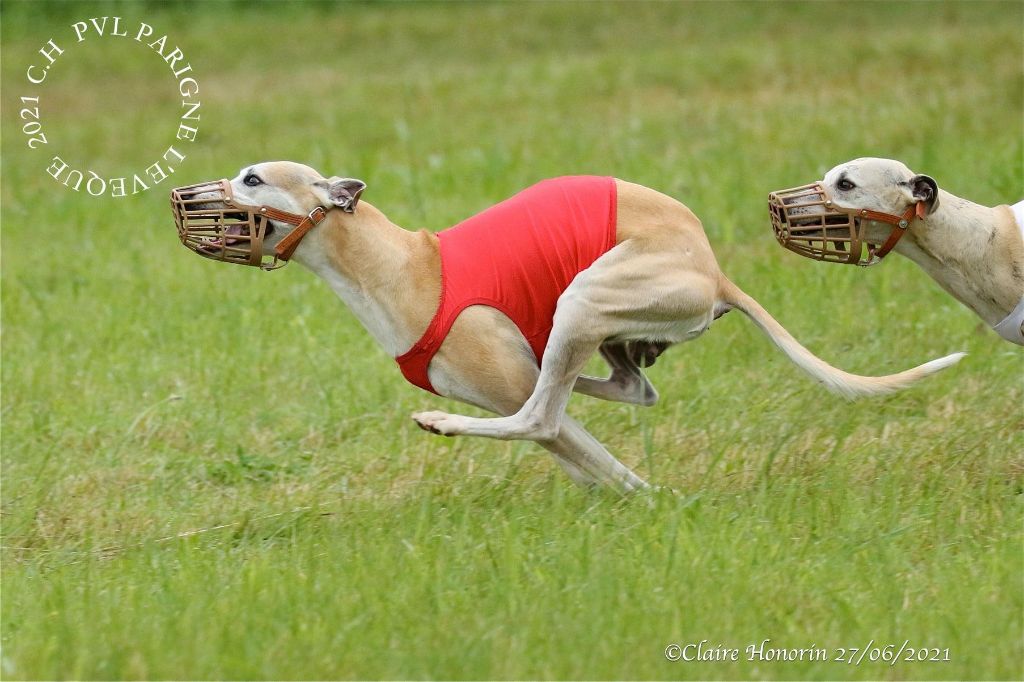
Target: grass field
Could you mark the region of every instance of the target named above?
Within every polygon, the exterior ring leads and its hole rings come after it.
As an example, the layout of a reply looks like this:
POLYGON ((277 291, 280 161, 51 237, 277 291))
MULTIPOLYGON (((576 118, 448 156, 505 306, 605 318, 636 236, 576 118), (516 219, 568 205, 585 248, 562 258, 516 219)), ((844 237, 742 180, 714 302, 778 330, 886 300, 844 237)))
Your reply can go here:
MULTIPOLYGON (((1005 3, 566 3, 281 5, 3 4, 2 678, 695 678, 1004 679, 1024 677, 1023 353, 985 328, 910 262, 897 256, 870 270, 816 264, 779 249, 772 238, 765 205, 767 191, 814 180, 834 164, 863 154, 898 158, 954 193, 989 205, 1018 201, 1024 184, 1024 4, 1005 3), (171 185, 234 174, 242 164, 281 157, 368 181, 365 198, 407 228, 442 228, 547 176, 577 173, 613 174, 673 194, 700 215, 723 269, 813 351, 848 371, 882 375, 961 349, 970 353, 959 365, 897 396, 846 404, 806 379, 741 315, 728 315, 696 342, 671 349, 649 373, 663 400, 647 410, 575 397, 569 409, 640 476, 678 491, 622 498, 575 489, 542 449, 529 444, 429 437, 407 417, 423 408, 465 409, 412 388, 324 284, 296 265, 272 274, 203 261, 178 245, 166 198, 171 185), (74 193, 46 175, 50 154, 27 149, 17 113, 35 51, 80 19, 106 14, 149 23, 184 50, 201 82, 202 128, 179 172, 151 191, 119 199, 74 193), (848 649, 891 644, 949 649, 947 662, 746 661, 668 662, 664 647, 706 640, 710 646, 848 649)), ((142 169, 168 145, 179 114, 174 79, 157 54, 115 38, 68 45, 42 90, 51 146, 100 173, 142 169)))

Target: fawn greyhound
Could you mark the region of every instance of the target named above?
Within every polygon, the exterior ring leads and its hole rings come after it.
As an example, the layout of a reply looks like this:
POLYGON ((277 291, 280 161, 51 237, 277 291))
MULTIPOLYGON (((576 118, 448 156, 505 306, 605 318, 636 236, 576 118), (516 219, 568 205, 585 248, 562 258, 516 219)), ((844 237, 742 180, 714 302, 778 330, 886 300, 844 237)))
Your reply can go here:
POLYGON ((838 370, 804 349, 762 306, 722 275, 699 219, 684 205, 650 188, 613 178, 582 176, 546 180, 440 234, 402 229, 360 197, 367 185, 359 180, 323 176, 306 166, 290 162, 266 162, 243 168, 234 179, 176 189, 171 197, 183 242, 202 255, 228 261, 227 252, 242 252, 239 262, 260 266, 264 257, 295 260, 326 281, 414 384, 443 396, 480 407, 501 416, 481 419, 429 410, 411 415, 420 427, 436 434, 532 440, 547 448, 572 479, 582 485, 605 484, 625 492, 648 486, 564 411, 572 391, 608 400, 651 406, 659 396, 641 371, 669 346, 701 336, 716 318, 735 307, 747 315, 793 362, 828 389, 848 398, 893 392, 957 362, 963 354, 953 354, 890 376, 864 377, 838 370), (608 378, 580 376, 585 363, 597 351, 612 369, 608 378), (194 236, 203 224, 213 236, 194 236))

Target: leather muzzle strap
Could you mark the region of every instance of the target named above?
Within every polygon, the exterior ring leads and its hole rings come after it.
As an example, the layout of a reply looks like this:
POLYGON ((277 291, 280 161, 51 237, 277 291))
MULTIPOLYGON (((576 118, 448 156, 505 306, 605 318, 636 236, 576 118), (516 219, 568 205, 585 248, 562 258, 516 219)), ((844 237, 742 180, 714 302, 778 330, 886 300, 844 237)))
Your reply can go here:
POLYGON ((328 209, 318 206, 305 216, 282 211, 271 207, 264 206, 259 209, 260 214, 268 218, 293 225, 296 227, 275 246, 275 254, 278 259, 288 261, 301 241, 310 230, 324 220, 328 209))
POLYGON ((877 261, 882 259, 894 248, 906 232, 912 219, 916 216, 923 219, 925 215, 925 202, 919 202, 915 205, 910 206, 902 216, 896 216, 889 214, 867 210, 861 211, 857 214, 859 218, 895 225, 886 242, 879 249, 872 251, 870 255, 877 261))
MULTIPOLYGON (((235 206, 242 210, 295 226, 296 227, 275 246, 275 260, 289 261, 298 245, 310 230, 324 220, 329 209, 321 206, 317 206, 305 216, 292 213, 264 205, 257 207, 235 203, 231 184, 229 180, 223 179, 219 181, 225 204, 235 206)), ((275 269, 278 265, 268 267, 260 266, 266 269, 275 269)))

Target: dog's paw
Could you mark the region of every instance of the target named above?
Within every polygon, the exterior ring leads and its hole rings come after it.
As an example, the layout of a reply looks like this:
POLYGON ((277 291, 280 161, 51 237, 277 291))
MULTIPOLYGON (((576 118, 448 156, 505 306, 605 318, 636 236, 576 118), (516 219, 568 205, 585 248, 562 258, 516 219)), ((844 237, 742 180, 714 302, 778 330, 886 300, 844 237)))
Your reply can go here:
POLYGON ((456 415, 453 415, 437 411, 425 412, 414 413, 412 417, 419 427, 425 430, 438 435, 451 436, 457 435, 462 432, 459 429, 459 422, 460 418, 456 415))

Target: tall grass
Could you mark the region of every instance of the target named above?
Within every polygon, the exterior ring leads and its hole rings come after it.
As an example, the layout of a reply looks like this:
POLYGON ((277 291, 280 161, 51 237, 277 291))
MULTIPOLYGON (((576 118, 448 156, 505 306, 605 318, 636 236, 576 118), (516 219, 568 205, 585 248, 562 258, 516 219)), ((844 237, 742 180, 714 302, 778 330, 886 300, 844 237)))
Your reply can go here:
MULTIPOLYGON (((767 191, 815 179, 833 164, 864 154, 899 158, 954 193, 988 205, 1018 200, 1024 183, 1022 6, 1018 3, 602 3, 178 5, 34 5, 3 3, 2 369, 3 588, 0 670, 5 678, 1018 678, 1022 676, 1022 354, 981 325, 912 264, 896 256, 869 271, 810 263, 780 249, 772 242, 764 204, 767 191), (165 198, 170 185, 234 174, 243 163, 285 157, 370 183, 365 198, 407 228, 442 228, 546 176, 575 173, 613 174, 672 194, 700 215, 724 270, 819 355, 851 372, 886 374, 959 349, 970 353, 960 365, 894 397, 846 404, 806 380, 744 319, 728 314, 698 341, 670 350, 649 373, 663 400, 649 410, 576 398, 569 408, 617 455, 649 480, 677 491, 621 499, 574 489, 541 449, 529 444, 429 437, 407 415, 426 406, 467 410, 411 388, 327 288, 295 265, 272 275, 202 261, 177 245, 165 198), (34 51, 81 16, 106 13, 146 21, 181 45, 201 79, 202 131, 178 173, 155 190, 123 199, 95 199, 68 191, 44 174, 50 157, 25 149, 16 107, 34 51), (751 662, 669 663, 665 645, 702 641, 738 648, 768 639, 784 647, 862 648, 870 641, 950 649, 949 663, 751 662)), ((151 162, 175 123, 174 81, 157 55, 111 42, 87 41, 68 49, 43 91, 53 145, 107 173, 151 162)))

